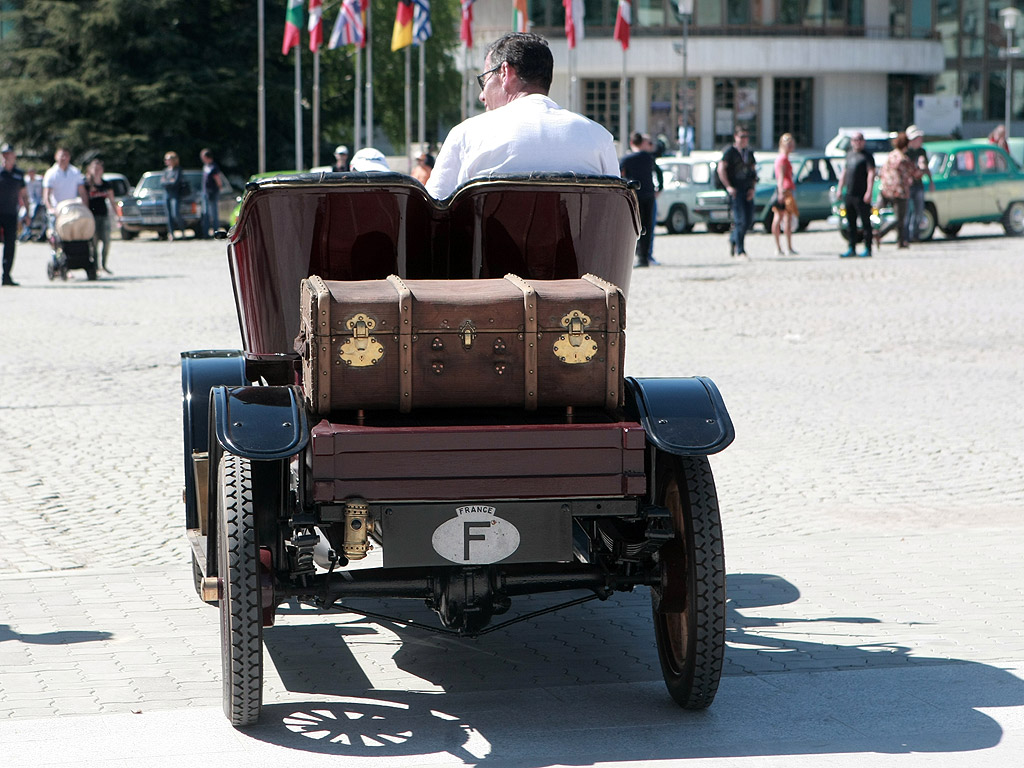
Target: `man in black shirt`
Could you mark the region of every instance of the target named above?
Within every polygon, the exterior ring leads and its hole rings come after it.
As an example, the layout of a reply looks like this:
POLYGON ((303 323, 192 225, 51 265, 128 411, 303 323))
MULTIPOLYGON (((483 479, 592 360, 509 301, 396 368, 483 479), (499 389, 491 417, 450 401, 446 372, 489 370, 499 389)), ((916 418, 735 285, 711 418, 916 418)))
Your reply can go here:
POLYGON ((636 267, 649 267, 653 234, 655 202, 656 197, 663 187, 663 174, 652 153, 646 150, 644 146, 653 147, 649 137, 635 131, 630 138, 630 146, 633 151, 620 160, 620 172, 622 177, 640 184, 637 193, 642 232, 636 247, 636 267))
POLYGON ((863 239, 865 249, 856 255, 862 257, 870 257, 872 244, 871 202, 876 171, 873 156, 865 150, 865 141, 862 133, 858 132, 851 137, 851 149, 846 157, 843 170, 838 181, 838 188, 841 193, 846 186, 844 199, 848 231, 849 248, 839 256, 845 258, 854 256, 856 245, 859 239, 863 239), (863 231, 859 233, 857 223, 859 218, 863 231))
MULTIPOLYGON (((24 207, 28 211, 28 196, 23 172, 15 166, 16 158, 15 151, 10 144, 4 143, 0 148, 3 162, 0 166, 0 228, 3 237, 2 286, 16 286, 17 284, 11 277, 15 253, 19 208, 24 207)), ((26 225, 29 217, 25 215, 26 225)))
POLYGON ((753 223, 753 203, 757 178, 754 154, 749 148, 749 134, 747 129, 738 125, 734 131, 734 143, 725 150, 717 168, 718 176, 730 197, 732 210, 733 226, 730 236, 730 254, 743 259, 748 259, 745 249, 745 235, 753 223))

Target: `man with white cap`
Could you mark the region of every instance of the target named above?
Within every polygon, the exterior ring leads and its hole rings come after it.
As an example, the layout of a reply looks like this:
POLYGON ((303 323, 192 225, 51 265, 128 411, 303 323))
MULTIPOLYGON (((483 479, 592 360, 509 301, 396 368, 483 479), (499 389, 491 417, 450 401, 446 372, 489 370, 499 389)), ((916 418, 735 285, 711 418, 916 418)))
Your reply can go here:
POLYGON ((343 145, 339 145, 334 149, 335 161, 332 171, 335 172, 346 172, 350 170, 349 159, 349 151, 347 146, 343 145))
POLYGON ((359 150, 353 155, 351 163, 350 170, 356 172, 388 172, 391 170, 383 154, 377 149, 372 147, 368 147, 359 150))
POLYGON ((917 242, 921 218, 924 212, 924 198, 925 192, 922 178, 927 175, 929 183, 934 191, 934 184, 928 163, 927 154, 923 147, 924 132, 917 126, 913 124, 907 128, 906 133, 909 142, 906 154, 915 168, 914 178, 910 190, 908 202, 908 211, 905 221, 904 242, 917 242))

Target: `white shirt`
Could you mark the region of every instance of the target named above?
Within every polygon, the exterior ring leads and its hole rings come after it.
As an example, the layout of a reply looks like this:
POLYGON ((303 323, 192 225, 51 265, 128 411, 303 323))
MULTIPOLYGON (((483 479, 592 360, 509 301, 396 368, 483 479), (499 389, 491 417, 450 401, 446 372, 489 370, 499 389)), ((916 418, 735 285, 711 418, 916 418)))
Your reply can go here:
POLYGON ((47 190, 52 190, 55 205, 68 199, 79 197, 78 187, 84 183, 84 179, 78 168, 69 164, 66 170, 62 171, 56 163, 45 172, 43 179, 43 191, 44 201, 49 200, 47 190))
POLYGON ((610 133, 600 125, 578 114, 561 108, 545 95, 532 94, 515 99, 502 107, 467 119, 452 129, 438 154, 426 190, 438 200, 450 196, 458 186, 473 178, 493 173, 573 172, 582 174, 619 176, 619 165, 610 133))

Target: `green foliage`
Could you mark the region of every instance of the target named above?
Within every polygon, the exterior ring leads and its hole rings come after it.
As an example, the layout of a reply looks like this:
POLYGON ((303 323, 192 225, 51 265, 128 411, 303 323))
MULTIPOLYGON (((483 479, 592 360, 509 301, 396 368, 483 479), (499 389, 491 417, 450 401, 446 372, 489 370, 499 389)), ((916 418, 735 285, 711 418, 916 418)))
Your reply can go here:
MULTIPOLYGON (((109 170, 124 171, 133 181, 145 170, 160 168, 164 151, 177 151, 186 167, 197 167, 200 148, 212 147, 226 169, 245 176, 257 170, 257 4, 252 0, 20 0, 4 4, 5 34, 0 41, 0 136, 47 166, 56 146, 68 146, 77 165, 102 155, 109 170)), ((265 0, 267 169, 294 166, 293 57, 280 54, 286 0, 265 0)), ((428 140, 435 140, 458 119, 460 80, 450 56, 457 46, 458 0, 432 0, 433 36, 426 45, 428 140)), ((373 0, 375 122, 394 146, 404 147, 404 52, 389 51, 396 0, 373 0)), ((328 163, 335 143, 352 141, 354 65, 351 49, 321 49, 321 157, 316 164, 328 163)), ((302 33, 304 143, 308 158, 311 132, 312 62, 306 31, 302 33)), ((338 0, 327 0, 323 31, 326 43, 340 7, 338 0)))

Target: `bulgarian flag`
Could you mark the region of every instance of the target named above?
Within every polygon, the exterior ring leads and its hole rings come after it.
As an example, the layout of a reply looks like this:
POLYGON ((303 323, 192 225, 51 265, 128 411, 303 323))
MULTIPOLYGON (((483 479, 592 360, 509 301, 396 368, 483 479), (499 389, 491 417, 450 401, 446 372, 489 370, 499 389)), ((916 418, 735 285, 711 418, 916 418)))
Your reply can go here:
POLYGON ((290 52, 292 48, 300 44, 300 29, 302 25, 303 7, 303 0, 288 0, 282 50, 282 54, 286 55, 290 52))
POLYGON ((396 12, 391 47, 391 51, 397 51, 412 44, 413 28, 414 6, 413 0, 399 0, 396 12))
POLYGON ((512 28, 513 32, 523 33, 527 32, 527 0, 513 0, 513 15, 512 28))
POLYGON ((460 38, 465 44, 467 48, 473 48, 473 43, 472 31, 473 13, 472 7, 474 0, 461 0, 461 17, 460 38))
POLYGON ((630 40, 631 14, 631 7, 630 0, 618 0, 618 6, 616 19, 614 28, 613 37, 621 43, 623 50, 628 49, 630 40))
POLYGON ((582 41, 585 35, 584 24, 585 9, 583 0, 563 0, 563 4, 565 11, 565 31, 569 49, 574 49, 578 42, 582 41))
POLYGON ((309 15, 307 27, 309 32, 309 47, 311 51, 315 53, 323 43, 322 6, 321 0, 310 0, 309 5, 309 15))

